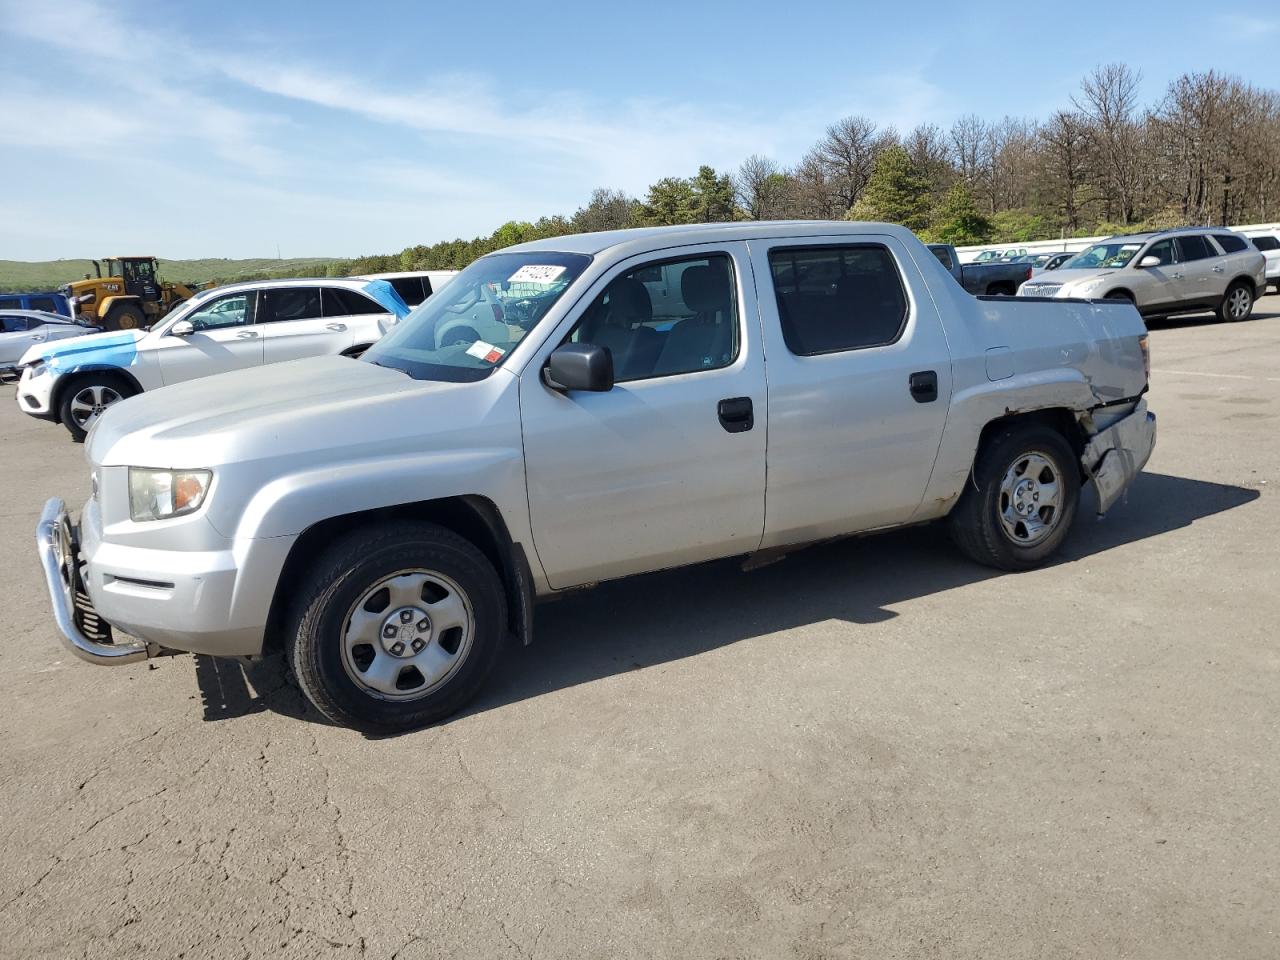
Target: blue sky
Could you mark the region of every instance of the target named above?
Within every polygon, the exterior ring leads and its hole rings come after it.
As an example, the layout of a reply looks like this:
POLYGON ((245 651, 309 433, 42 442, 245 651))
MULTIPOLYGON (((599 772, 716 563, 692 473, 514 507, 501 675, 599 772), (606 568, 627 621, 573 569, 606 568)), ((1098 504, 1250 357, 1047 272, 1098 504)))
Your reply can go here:
POLYGON ((1280 39, 1280 15, 1263 4, 1114 4, 1104 12, 1055 6, 1056 16, 1041 15, 1030 4, 730 3, 433 3, 233 2, 176 4, 129 0, 0 0, 0 177, 1 259, 41 259, 139 251, 174 257, 335 256, 397 251, 408 245, 487 233, 505 220, 574 211, 597 185, 639 192, 660 176, 693 174, 699 162, 730 170, 753 151, 793 164, 834 119, 857 112, 904 131, 924 120, 946 127, 961 114, 1040 117, 1068 103, 1082 76, 1096 64, 1124 60, 1143 72, 1144 97, 1153 103, 1179 72, 1216 68, 1271 87, 1280 39))

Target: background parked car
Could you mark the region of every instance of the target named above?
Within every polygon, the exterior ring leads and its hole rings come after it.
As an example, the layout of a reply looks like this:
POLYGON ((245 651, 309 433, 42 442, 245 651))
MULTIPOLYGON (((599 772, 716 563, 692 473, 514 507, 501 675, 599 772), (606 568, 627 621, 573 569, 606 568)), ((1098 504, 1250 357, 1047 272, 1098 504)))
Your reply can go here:
POLYGON ((1265 259, 1245 238, 1224 228, 1184 228, 1178 230, 1115 236, 1093 245, 1063 264, 1051 277, 1037 277, 1021 285, 1019 296, 1123 299, 1135 304, 1145 317, 1161 316, 1215 309, 1220 320, 1240 321, 1249 318, 1256 298, 1266 292, 1265 259))
POLYGON ((354 279, 268 281, 230 285, 199 293, 149 330, 123 330, 86 337, 72 343, 32 348, 20 361, 24 369, 18 390, 19 409, 38 418, 61 421, 75 439, 82 439, 107 407, 129 396, 166 385, 262 364, 321 355, 358 356, 384 333, 390 318, 402 319, 410 310, 386 281, 354 279))
POLYGON ((73 316, 70 302, 64 294, 52 291, 41 292, 0 293, 0 310, 8 311, 17 310, 32 310, 58 314, 68 318, 73 316))
POLYGON ((100 329, 58 314, 40 311, 0 309, 0 374, 11 373, 17 366, 22 356, 34 345, 97 333, 100 329))
POLYGON ((1280 293, 1280 233, 1272 231, 1247 234, 1253 246, 1263 254, 1266 264, 1266 277, 1267 283, 1273 285, 1280 293))
POLYGON ((960 283, 965 290, 975 295, 1004 296, 1014 296, 1020 284, 1032 277, 1033 267, 1028 263, 998 260, 961 264, 955 247, 945 244, 929 244, 928 248, 938 260, 960 283))
POLYGON ((370 274, 360 276, 364 279, 387 281, 410 308, 415 308, 460 272, 455 270, 433 270, 430 271, 370 274))

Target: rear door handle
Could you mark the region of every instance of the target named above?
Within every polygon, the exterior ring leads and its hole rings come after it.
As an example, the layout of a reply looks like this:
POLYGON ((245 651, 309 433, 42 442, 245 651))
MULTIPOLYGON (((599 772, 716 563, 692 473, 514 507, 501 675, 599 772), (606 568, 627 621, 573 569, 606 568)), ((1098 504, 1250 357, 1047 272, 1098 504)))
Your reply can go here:
POLYGON ((245 331, 237 334, 237 339, 246 340, 257 338, 258 336, 257 332, 251 331, 245 331))
POLYGON ((1224 272, 1224 268, 1220 265, 1217 265, 1212 268, 1213 272, 1220 273, 1224 272))
POLYGON ((913 373, 909 377, 909 390, 914 400, 919 403, 934 402, 938 397, 938 380, 936 371, 922 371, 913 373))
POLYGON ((721 424, 726 431, 732 433, 749 431, 754 426, 753 405, 751 398, 747 397, 722 399, 718 404, 718 416, 721 424))
POLYGON ((340 332, 345 331, 347 328, 345 324, 339 323, 329 323, 325 327, 331 331, 340 332))

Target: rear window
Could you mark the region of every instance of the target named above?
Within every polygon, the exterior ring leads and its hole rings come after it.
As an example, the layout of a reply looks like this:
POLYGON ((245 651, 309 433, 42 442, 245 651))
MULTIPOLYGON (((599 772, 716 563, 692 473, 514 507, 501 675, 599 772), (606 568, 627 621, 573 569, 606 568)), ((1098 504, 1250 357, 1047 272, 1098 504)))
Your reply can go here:
POLYGON ((1252 238, 1252 243, 1257 250, 1265 252, 1280 249, 1280 240, 1273 236, 1261 236, 1252 238))
POLYGON ((908 302, 898 270, 887 248, 873 243, 839 247, 811 247, 771 250, 769 260, 784 341, 793 355, 808 356, 885 345, 898 340, 906 321, 908 302))
POLYGON ((1232 253, 1244 251, 1248 248, 1248 243, 1243 237, 1233 234, 1224 233, 1222 234, 1214 234, 1214 238, 1226 253, 1232 253))
POLYGON ((351 316, 389 313, 387 309, 361 293, 345 288, 323 288, 323 312, 325 317, 351 316))

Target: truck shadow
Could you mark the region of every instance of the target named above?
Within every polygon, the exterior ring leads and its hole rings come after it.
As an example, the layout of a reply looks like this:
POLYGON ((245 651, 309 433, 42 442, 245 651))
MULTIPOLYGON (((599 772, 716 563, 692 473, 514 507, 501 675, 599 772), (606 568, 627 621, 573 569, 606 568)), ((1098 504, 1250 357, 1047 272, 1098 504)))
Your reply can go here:
MULTIPOLYGON (((804 548, 778 562, 746 573, 734 559, 611 582, 537 607, 535 641, 530 647, 507 649, 480 697, 458 716, 472 715, 623 672, 690 657, 749 638, 833 619, 864 625, 898 617, 892 605, 1009 574, 976 565, 957 553, 941 525, 935 524, 870 537, 845 539, 804 548)), ((1084 495, 1075 528, 1055 564, 1068 564, 1129 543, 1164 534, 1258 499, 1258 490, 1146 472, 1135 481, 1129 502, 1116 505, 1105 520, 1095 520, 1093 492, 1084 495)), ((285 680, 279 656, 243 669, 237 661, 212 661, 197 657, 196 679, 204 701, 206 720, 228 719, 266 709, 315 722, 325 722, 285 680)))

